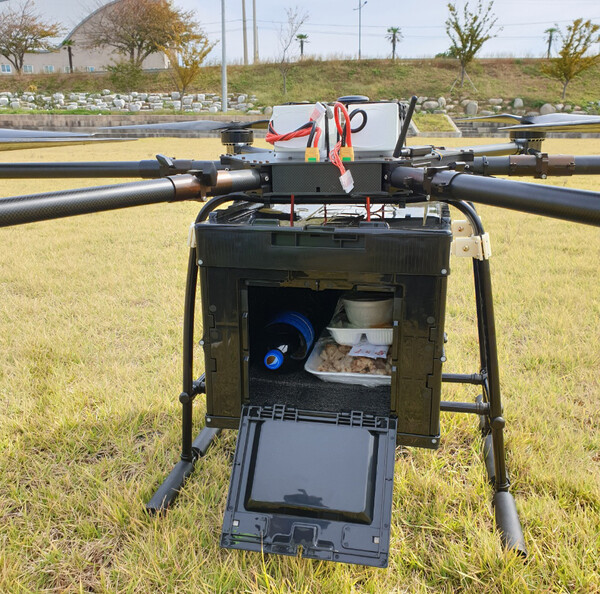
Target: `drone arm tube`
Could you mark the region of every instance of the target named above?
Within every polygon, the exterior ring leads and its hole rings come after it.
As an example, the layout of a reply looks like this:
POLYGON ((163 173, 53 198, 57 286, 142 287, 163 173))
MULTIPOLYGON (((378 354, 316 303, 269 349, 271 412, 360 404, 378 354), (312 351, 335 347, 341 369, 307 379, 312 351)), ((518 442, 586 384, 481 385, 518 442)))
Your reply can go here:
POLYGON ((465 167, 466 171, 478 174, 486 175, 529 176, 543 178, 550 176, 590 175, 600 174, 600 156, 595 155, 585 156, 559 155, 521 155, 486 157, 475 157, 472 162, 468 162, 465 167))
POLYGON ((155 180, 50 193, 0 199, 0 227, 103 211, 156 203, 200 199, 204 196, 224 194, 229 192, 256 189, 260 187, 261 179, 258 171, 251 170, 223 171, 217 172, 215 184, 205 183, 203 179, 191 174, 177 175, 155 180))
POLYGON ((459 173, 448 170, 437 171, 405 167, 397 167, 392 174, 392 185, 396 187, 410 187, 414 190, 445 199, 462 200, 479 203, 586 224, 600 226, 600 194, 593 192, 492 178, 459 173))
POLYGON ((55 163, 0 163, 0 178, 17 179, 44 178, 130 178, 153 179, 171 175, 206 169, 206 164, 213 164, 218 168, 220 164, 210 161, 200 161, 184 159, 172 159, 169 166, 158 160, 148 160, 125 162, 75 162, 67 163, 63 162, 55 163))

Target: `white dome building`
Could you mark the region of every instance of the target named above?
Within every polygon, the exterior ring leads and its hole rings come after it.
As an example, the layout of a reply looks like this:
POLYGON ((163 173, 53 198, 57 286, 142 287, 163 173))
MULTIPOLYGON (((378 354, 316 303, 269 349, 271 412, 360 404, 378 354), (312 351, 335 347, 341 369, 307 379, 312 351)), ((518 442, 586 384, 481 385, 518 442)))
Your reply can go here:
MULTIPOLYGON (((23 69, 23 74, 66 72, 70 72, 69 51, 67 47, 61 47, 61 42, 70 42, 70 52, 74 71, 100 72, 107 70, 107 66, 126 60, 126 56, 118 53, 111 47, 88 49, 86 31, 95 26, 103 17, 104 12, 123 0, 112 0, 105 3, 80 21, 68 34, 63 40, 57 40, 57 49, 53 51, 43 51, 26 54, 23 69)), ((147 57, 142 64, 143 70, 166 69, 168 65, 166 57, 161 53, 156 53, 147 57)), ((0 55, 0 74, 11 74, 14 70, 4 57, 0 55)), ((45 20, 53 22, 59 20, 56 15, 48 14, 38 10, 45 20)), ((56 0, 53 4, 55 9, 61 7, 61 0, 56 0)), ((11 4, 11 0, 0 0, 0 8, 5 1, 5 6, 11 4)), ((65 9, 73 3, 66 0, 62 0, 65 9)), ((63 16, 62 22, 69 20, 63 16)))

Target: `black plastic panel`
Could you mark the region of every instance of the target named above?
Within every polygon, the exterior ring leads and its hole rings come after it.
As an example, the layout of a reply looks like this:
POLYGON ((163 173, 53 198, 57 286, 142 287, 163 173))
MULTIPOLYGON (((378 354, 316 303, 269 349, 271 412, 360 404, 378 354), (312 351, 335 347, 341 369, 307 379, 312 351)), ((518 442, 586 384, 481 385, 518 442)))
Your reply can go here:
POLYGON ((242 413, 221 544, 225 547, 297 556, 300 546, 304 557, 384 567, 388 561, 396 431, 396 420, 385 417, 377 417, 357 412, 335 414, 311 411, 300 411, 277 405, 273 407, 245 406, 242 413))

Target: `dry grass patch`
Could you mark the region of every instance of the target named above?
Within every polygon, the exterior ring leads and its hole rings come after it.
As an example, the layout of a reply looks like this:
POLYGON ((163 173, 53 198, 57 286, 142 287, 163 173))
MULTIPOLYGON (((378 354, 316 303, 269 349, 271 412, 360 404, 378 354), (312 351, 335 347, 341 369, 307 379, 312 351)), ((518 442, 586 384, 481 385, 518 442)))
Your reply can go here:
MULTIPOLYGON (((442 414, 442 447, 436 452, 413 449, 397 455, 390 568, 383 570, 221 550, 218 541, 236 433, 226 431, 200 465, 171 512, 164 518, 147 518, 143 506, 177 459, 179 442, 180 351, 188 226, 199 210, 196 203, 144 207, 0 230, 0 500, 0 591, 5 592, 483 592, 596 592, 600 583, 600 430, 599 348, 600 312, 598 273, 600 234, 598 229, 498 209, 480 208, 495 251, 492 262, 511 478, 531 556, 525 563, 502 550, 492 529, 491 490, 486 481, 474 418, 442 414)), ((221 152, 218 140, 147 140, 105 147, 91 146, 9 154, 23 161, 150 159, 157 153, 208 160, 221 152)), ((472 372, 477 368, 471 265, 466 259, 452 261, 447 314, 447 371, 472 372)), ((1 196, 96 184, 92 181, 61 181, 1 181, 1 196)), ((599 141, 548 141, 545 148, 553 153, 600 153, 599 141)), ((556 183, 598 191, 598 179, 577 177, 556 183)), ((475 394, 460 386, 448 386, 443 398, 471 398, 475 394)), ((202 424, 203 404, 197 401, 197 428, 202 424)), ((440 144, 457 144, 460 139, 443 139, 440 144)))

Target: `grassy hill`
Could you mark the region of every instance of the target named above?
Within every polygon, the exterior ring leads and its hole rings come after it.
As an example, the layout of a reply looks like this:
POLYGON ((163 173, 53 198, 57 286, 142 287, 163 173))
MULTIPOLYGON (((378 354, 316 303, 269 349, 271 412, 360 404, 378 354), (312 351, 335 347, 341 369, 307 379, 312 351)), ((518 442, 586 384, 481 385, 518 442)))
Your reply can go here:
MULTIPOLYGON (((263 106, 289 101, 329 99, 348 94, 363 94, 375 99, 407 98, 414 94, 432 97, 447 96, 458 72, 458 63, 452 59, 437 58, 418 60, 350 60, 330 61, 308 60, 294 64, 288 76, 288 93, 284 96, 282 92, 281 75, 276 63, 262 63, 245 67, 240 65, 228 67, 229 92, 255 93, 263 106)), ((487 99, 491 97, 523 98, 527 107, 537 107, 545 102, 560 103, 561 84, 542 74, 541 69, 544 59, 478 59, 468 70, 476 90, 469 85, 462 89, 455 88, 451 97, 458 98, 487 99)), ((0 91, 26 90, 31 84, 41 91, 95 91, 107 88, 117 91, 143 90, 156 92, 173 90, 173 85, 167 72, 147 73, 141 89, 117 89, 107 74, 95 73, 56 74, 52 75, 3 76, 0 82, 0 91)), ((566 103, 585 105, 590 101, 600 101, 600 66, 596 66, 571 83, 567 93, 566 103)), ((220 93, 220 66, 211 66, 203 69, 201 77, 190 91, 220 93)))

